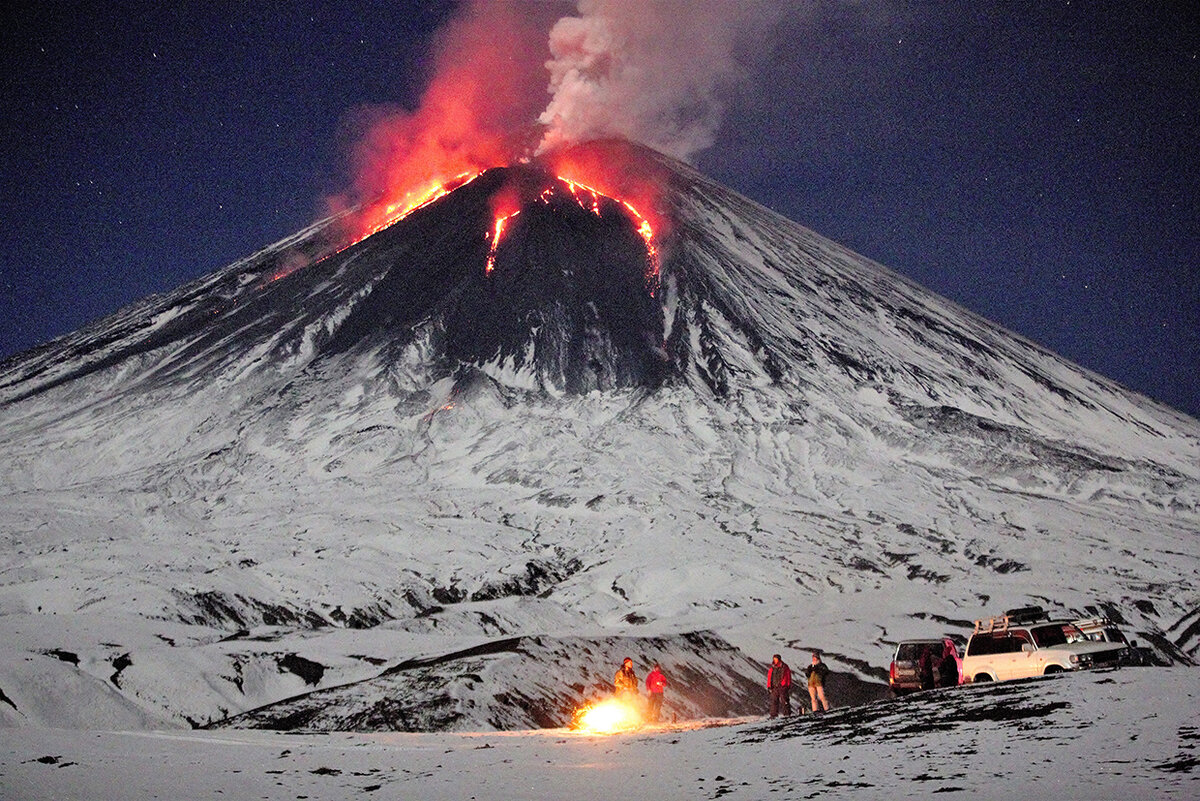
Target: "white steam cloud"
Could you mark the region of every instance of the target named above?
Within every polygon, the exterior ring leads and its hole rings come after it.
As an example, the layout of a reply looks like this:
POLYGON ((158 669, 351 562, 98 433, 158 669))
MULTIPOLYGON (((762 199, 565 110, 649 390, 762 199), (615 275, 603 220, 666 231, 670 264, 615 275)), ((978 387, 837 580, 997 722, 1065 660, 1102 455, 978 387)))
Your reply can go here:
POLYGON ((546 129, 538 153, 566 144, 608 137, 621 137, 645 144, 684 161, 713 144, 723 113, 722 96, 739 82, 740 72, 734 48, 749 35, 766 29, 782 4, 765 0, 707 0, 698 3, 675 0, 578 0, 578 17, 563 17, 551 29, 549 42, 552 58, 547 63, 552 99, 538 120, 546 129))

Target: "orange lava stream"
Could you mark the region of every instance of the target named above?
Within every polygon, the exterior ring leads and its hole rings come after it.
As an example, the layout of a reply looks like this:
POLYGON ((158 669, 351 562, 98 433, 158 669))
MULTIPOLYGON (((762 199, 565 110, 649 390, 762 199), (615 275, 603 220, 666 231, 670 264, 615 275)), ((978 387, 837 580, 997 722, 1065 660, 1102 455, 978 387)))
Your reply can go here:
MULTIPOLYGON (((660 267, 659 255, 654 238, 654 231, 650 223, 629 201, 617 199, 583 183, 558 175, 556 179, 564 184, 580 207, 601 217, 601 198, 607 199, 620 203, 631 216, 636 225, 638 234, 643 240, 647 249, 648 267, 646 274, 646 281, 653 296, 657 290, 660 267)), ((495 219, 488 258, 485 268, 485 274, 490 275, 494 269, 496 253, 510 219, 520 211, 505 214, 498 211, 495 219)), ((548 187, 538 195, 537 200, 547 204, 554 195, 554 187, 548 187)))
POLYGON ((485 274, 490 275, 495 267, 495 260, 498 247, 503 236, 509 220, 510 220, 521 212, 518 210, 503 216, 498 216, 495 220, 488 257, 485 267, 485 274))

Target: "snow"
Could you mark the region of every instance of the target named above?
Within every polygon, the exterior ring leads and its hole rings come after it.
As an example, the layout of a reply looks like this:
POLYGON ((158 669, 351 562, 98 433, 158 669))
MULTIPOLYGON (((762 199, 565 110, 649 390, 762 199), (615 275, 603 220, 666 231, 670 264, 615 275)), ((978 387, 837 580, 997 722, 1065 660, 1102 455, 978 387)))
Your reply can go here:
POLYGON ((511 732, 412 734, 390 732, 301 735, 266 732, 122 732, 37 728, 1 730, 0 795, 27 800, 194 798, 328 799, 393 798, 506 800, 647 798, 682 799, 856 798, 865 799, 927 798, 934 794, 982 798, 1195 798, 1200 788, 1200 675, 1194 669, 1125 669, 921 694, 904 699, 781 720, 710 721, 707 728, 668 724, 626 734, 597 736, 556 729, 511 732))
MULTIPOLYGON (((334 253, 321 224, 215 274, 0 365, 0 736, 10 750, 5 777, 84 796, 127 781, 153 796, 182 781, 225 792, 286 750, 280 774, 254 774, 259 795, 330 795, 375 783, 410 782, 398 794, 439 798, 442 764, 482 798, 522 786, 513 761, 551 789, 576 781, 582 798, 664 770, 678 790, 763 797, 769 790, 850 792, 837 768, 878 789, 925 758, 892 740, 828 734, 824 723, 797 722, 799 739, 753 724, 594 741, 560 732, 501 735, 494 731, 564 724, 575 705, 602 694, 621 656, 660 657, 730 691, 719 699, 682 687, 667 708, 690 719, 757 714, 754 693, 772 652, 797 665, 820 648, 848 703, 869 705, 884 693, 889 655, 900 638, 969 634, 972 620, 1033 602, 1072 616, 1110 614, 1166 667, 1029 684, 1049 696, 1076 685, 1087 688, 1054 723, 1083 735, 1054 749, 1105 764, 1111 789, 1192 775, 1154 766, 1187 758, 1200 635, 1200 422, 1127 391, 987 322, 676 164, 670 205, 678 238, 664 248, 662 297, 644 293, 644 244, 626 220, 550 205, 520 219, 499 250, 494 278, 484 278, 491 196, 505 176, 493 171, 349 249, 334 253), (360 732, 304 736, 189 728, 286 724, 302 718, 325 732, 352 718, 360 732), (1115 732, 1131 727, 1147 745, 1120 779, 1115 732), (142 779, 120 761, 127 750, 137 765, 173 763, 142 779), (313 263, 270 281, 300 251, 313 263), (576 245, 597 255, 597 264, 570 265, 576 245), (589 783, 586 764, 612 765, 589 783), (400 736, 392 728, 443 732, 400 736)), ((1008 723, 972 727, 975 755, 929 731, 928 753, 991 758, 1008 723)), ((1006 747, 1028 761, 1041 746, 1033 738, 1006 747)), ((961 694, 984 710, 987 688, 961 694)), ((1057 755, 1055 776, 1079 774, 1057 755)))

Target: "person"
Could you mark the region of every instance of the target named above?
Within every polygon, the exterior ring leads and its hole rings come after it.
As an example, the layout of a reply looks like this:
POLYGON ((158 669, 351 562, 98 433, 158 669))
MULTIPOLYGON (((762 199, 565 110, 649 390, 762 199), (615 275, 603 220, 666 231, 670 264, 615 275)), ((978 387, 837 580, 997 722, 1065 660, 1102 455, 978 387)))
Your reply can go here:
POLYGON ((791 715, 790 697, 791 671, 787 664, 783 662, 779 653, 772 656, 772 663, 768 670, 767 683, 769 694, 769 716, 772 720, 780 714, 791 715))
POLYGON ((638 694, 638 680, 633 668, 633 659, 626 657, 623 662, 622 666, 616 673, 614 679, 615 692, 618 698, 636 698, 638 694))
POLYGON ((652 722, 658 722, 660 718, 664 692, 667 682, 659 664, 655 663, 651 672, 647 675, 645 683, 649 698, 647 711, 648 719, 652 722))
POLYGON ((808 678, 808 686, 813 713, 820 712, 823 705, 824 711, 829 711, 830 707, 825 695, 824 686, 824 681, 828 673, 828 667, 821 661, 819 653, 812 653, 812 664, 804 670, 808 678))
POLYGON ((948 687, 957 686, 960 682, 960 669, 955 646, 950 640, 945 640, 941 660, 939 666, 939 683, 941 687, 948 687))
POLYGON ((935 685, 935 676, 933 664, 932 650, 931 646, 926 645, 922 649, 917 664, 918 674, 920 679, 922 691, 932 689, 935 685))

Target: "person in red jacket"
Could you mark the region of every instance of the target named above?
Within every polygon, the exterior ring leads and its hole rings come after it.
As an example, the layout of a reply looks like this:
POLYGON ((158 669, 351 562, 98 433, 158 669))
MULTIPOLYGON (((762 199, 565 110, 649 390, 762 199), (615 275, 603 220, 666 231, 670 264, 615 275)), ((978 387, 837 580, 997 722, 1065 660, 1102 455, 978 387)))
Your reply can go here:
POLYGON ((767 681, 767 686, 769 693, 769 717, 773 719, 780 714, 787 715, 791 714, 790 698, 791 672, 787 664, 783 662, 779 654, 775 654, 768 672, 767 681))
POLYGON ((652 671, 647 675, 645 683, 648 694, 648 719, 652 722, 658 722, 660 717, 663 699, 663 695, 667 682, 665 676, 662 672, 659 664, 655 663, 652 671))

